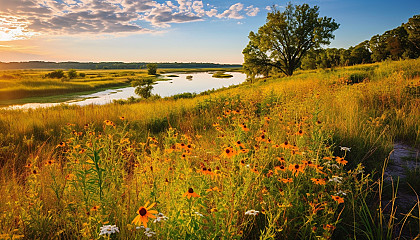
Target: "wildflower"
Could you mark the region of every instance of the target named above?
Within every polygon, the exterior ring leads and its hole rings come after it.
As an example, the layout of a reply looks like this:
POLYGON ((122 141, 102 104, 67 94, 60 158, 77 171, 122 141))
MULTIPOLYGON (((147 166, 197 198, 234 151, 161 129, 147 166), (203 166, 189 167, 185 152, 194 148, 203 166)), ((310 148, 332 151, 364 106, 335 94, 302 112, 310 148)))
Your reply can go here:
POLYGON ((224 149, 223 154, 225 156, 228 158, 229 158, 233 157, 236 153, 237 152, 232 149, 234 148, 228 147, 224 149))
POLYGON ((337 195, 341 195, 346 196, 347 194, 341 190, 340 190, 335 194, 337 195))
POLYGON ((278 180, 284 183, 289 183, 293 182, 293 179, 291 178, 282 178, 284 179, 280 179, 278 180))
POLYGON ((331 195, 332 199, 336 201, 338 204, 343 203, 344 203, 344 199, 343 198, 339 196, 331 195))
POLYGON ((243 131, 248 132, 249 130, 249 129, 245 123, 243 123, 239 125, 243 131))
POLYGON ((102 235, 106 235, 104 234, 110 235, 116 232, 119 232, 119 228, 114 225, 105 225, 101 227, 100 226, 100 231, 99 235, 101 236, 102 235))
POLYGON ((258 215, 259 211, 253 210, 249 210, 245 212, 245 215, 250 215, 254 216, 258 215))
POLYGON ((327 182, 323 179, 311 178, 311 180, 314 184, 319 185, 325 185, 326 183, 327 182))
POLYGON ((300 129, 299 131, 295 133, 295 135, 302 136, 304 135, 304 132, 300 129))
POLYGON ((116 127, 114 126, 116 126, 113 122, 109 120, 106 120, 104 121, 105 125, 110 126, 116 127))
POLYGON ((183 196, 188 198, 189 199, 192 197, 200 197, 197 193, 196 194, 192 188, 189 188, 187 192, 183 194, 183 196))
POLYGON ((120 116, 119 119, 123 121, 125 120, 125 117, 124 116, 120 116))
POLYGON ((292 171, 294 175, 298 175, 299 173, 303 173, 304 171, 304 166, 297 164, 292 164, 290 165, 289 166, 289 170, 292 171))
POLYGON ((329 231, 333 231, 335 228, 336 227, 330 224, 327 224, 323 226, 323 229, 329 231))
POLYGON ((254 168, 251 169, 251 171, 257 174, 259 173, 258 169, 254 167, 254 168))
POLYGON ((341 183, 342 183, 342 177, 336 176, 331 176, 333 177, 329 179, 330 182, 341 183))
POLYGON ((283 172, 287 171, 286 170, 285 166, 281 165, 280 166, 276 166, 275 168, 275 172, 277 175, 279 171, 283 172))
POLYGON ((66 146, 65 142, 61 142, 56 146, 59 147, 65 147, 66 146))
POLYGON ((286 149, 291 147, 291 145, 287 142, 289 141, 286 141, 280 145, 282 148, 286 149))
POLYGON ((249 151, 249 149, 240 149, 240 153, 248 153, 249 151))
POLYGON ((235 142, 236 146, 241 149, 245 149, 245 147, 243 143, 239 140, 235 142))
POLYGON ((148 237, 150 238, 151 237, 156 234, 155 232, 151 231, 151 229, 146 227, 140 226, 141 227, 136 227, 136 229, 143 229, 141 228, 145 229, 145 230, 144 234, 148 237))
POLYGON ((52 165, 56 162, 55 161, 50 159, 50 160, 47 161, 45 165, 52 165))
POLYGON ((200 217, 204 217, 202 216, 204 215, 198 212, 194 212, 194 214, 200 217))
POLYGON ((344 147, 340 146, 340 149, 341 151, 350 152, 351 148, 347 147, 344 147))
POLYGON ((138 214, 134 219, 132 222, 133 224, 138 225, 144 224, 143 225, 146 229, 147 227, 147 222, 150 220, 147 218, 157 218, 154 214, 159 213, 155 210, 150 210, 155 204, 156 203, 152 203, 152 204, 148 206, 149 202, 146 202, 146 204, 138 209, 137 214, 138 214))
POLYGON ((158 213, 157 217, 154 221, 154 223, 168 220, 168 217, 166 216, 162 213, 158 213))
POLYGON ((92 211, 99 211, 97 210, 101 207, 97 205, 96 205, 92 207, 91 210, 92 211))
POLYGON ((337 162, 338 163, 342 165, 345 165, 349 162, 343 159, 345 158, 337 157, 335 159, 337 162))

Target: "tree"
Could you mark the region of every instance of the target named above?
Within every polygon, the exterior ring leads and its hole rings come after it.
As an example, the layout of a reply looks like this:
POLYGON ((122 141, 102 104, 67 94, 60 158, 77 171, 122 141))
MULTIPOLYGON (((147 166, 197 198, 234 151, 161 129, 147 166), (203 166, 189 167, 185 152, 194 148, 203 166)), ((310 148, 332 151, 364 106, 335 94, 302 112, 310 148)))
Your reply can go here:
POLYGON ((408 39, 413 45, 416 49, 418 54, 420 50, 420 15, 414 15, 413 17, 409 19, 409 20, 404 26, 404 27, 408 34, 408 39))
POLYGON ((146 65, 146 66, 148 70, 148 75, 156 75, 157 69, 157 64, 155 63, 150 63, 146 65))
POLYGON ((64 76, 64 71, 62 70, 56 70, 52 72, 46 74, 45 77, 52 78, 63 78, 64 76))
POLYGON ((243 51, 244 57, 244 65, 254 73, 259 74, 267 68, 274 68, 289 76, 292 75, 295 69, 300 66, 301 61, 304 56, 310 49, 319 48, 321 45, 330 43, 330 39, 334 38, 333 32, 340 26, 333 19, 325 17, 318 17, 319 13, 319 7, 315 5, 312 9, 308 4, 297 5, 295 6, 289 3, 284 12, 280 12, 274 6, 272 12, 268 12, 266 24, 259 28, 257 33, 250 32, 249 37, 250 41, 243 51))
POLYGON ((71 68, 68 72, 68 77, 69 79, 73 79, 77 77, 78 74, 77 74, 76 70, 72 69, 71 68))
POLYGON ((150 97, 151 97, 151 92, 153 88, 154 79, 152 78, 143 78, 132 82, 132 86, 135 87, 136 87, 135 92, 138 95, 146 99, 150 97))

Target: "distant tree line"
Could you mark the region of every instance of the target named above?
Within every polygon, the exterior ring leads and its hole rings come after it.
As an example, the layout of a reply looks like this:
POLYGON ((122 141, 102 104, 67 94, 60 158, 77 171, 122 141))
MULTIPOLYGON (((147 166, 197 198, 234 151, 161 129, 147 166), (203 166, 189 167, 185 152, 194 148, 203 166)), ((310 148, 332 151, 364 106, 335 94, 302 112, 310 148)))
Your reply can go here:
POLYGON ((347 49, 339 48, 341 49, 333 48, 311 50, 302 58, 301 68, 306 69, 329 68, 339 66, 348 66, 358 64, 370 63, 383 61, 389 59, 393 60, 406 59, 414 59, 420 57, 420 15, 415 15, 402 25, 394 29, 387 31, 381 35, 375 35, 369 40, 364 41, 357 45, 347 49))
MULTIPOLYGON (((0 62, 0 70, 9 69, 94 69, 92 70, 101 69, 145 69, 148 63, 144 62, 129 63, 119 62, 100 62, 96 63, 92 62, 56 62, 34 61, 27 62, 11 62, 7 63, 3 62, 0 62)), ((197 63, 193 62, 189 63, 176 63, 157 63, 157 68, 223 68, 242 67, 242 65, 236 64, 228 64, 206 63, 197 63)))

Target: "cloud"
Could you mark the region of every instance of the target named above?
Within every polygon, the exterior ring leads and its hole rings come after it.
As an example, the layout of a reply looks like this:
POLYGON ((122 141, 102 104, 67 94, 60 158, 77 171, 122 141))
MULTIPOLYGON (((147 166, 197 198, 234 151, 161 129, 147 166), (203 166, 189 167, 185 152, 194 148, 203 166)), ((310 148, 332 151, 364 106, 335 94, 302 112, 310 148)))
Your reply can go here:
POLYGON ((149 0, 12 0, 0 0, 0 30, 6 39, 19 39, 28 38, 37 34, 65 34, 69 35, 90 33, 91 34, 126 33, 148 33, 157 31, 157 28, 166 28, 175 23, 202 21, 208 18, 242 19, 246 16, 256 16, 260 9, 251 5, 246 7, 241 3, 232 4, 227 10, 219 12, 213 5, 205 4, 200 0, 169 0, 165 1, 149 0))
POLYGON ((260 11, 258 7, 255 7, 252 5, 250 6, 245 9, 246 13, 246 15, 251 16, 252 16, 252 17, 257 15, 259 11, 260 11))
POLYGON ((220 14, 219 14, 215 17, 222 18, 238 19, 242 19, 245 17, 241 15, 240 12, 243 8, 244 5, 241 3, 237 3, 233 5, 229 8, 229 9, 220 14))

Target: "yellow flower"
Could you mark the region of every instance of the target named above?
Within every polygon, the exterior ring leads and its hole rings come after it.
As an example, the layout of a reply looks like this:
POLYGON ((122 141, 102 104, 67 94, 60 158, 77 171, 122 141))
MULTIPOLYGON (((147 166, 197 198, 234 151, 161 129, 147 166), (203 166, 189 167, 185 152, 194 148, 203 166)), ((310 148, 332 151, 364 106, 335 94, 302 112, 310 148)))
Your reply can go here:
POLYGON ((132 224, 138 225, 139 227, 142 223, 144 227, 147 228, 147 223, 149 220, 149 218, 156 218, 156 216, 152 214, 156 214, 159 213, 155 210, 149 210, 156 204, 154 203, 153 203, 148 206, 149 202, 146 202, 146 204, 138 209, 137 213, 138 215, 133 219, 132 224))

